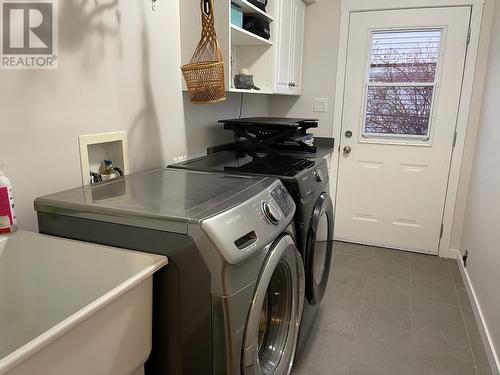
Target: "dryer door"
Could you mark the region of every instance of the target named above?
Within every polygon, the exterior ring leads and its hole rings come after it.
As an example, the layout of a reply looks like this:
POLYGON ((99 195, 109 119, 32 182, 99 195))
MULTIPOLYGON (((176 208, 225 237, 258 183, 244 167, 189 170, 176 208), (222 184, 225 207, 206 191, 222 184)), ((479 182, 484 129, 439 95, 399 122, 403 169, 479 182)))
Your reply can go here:
POLYGON ((305 285, 303 263, 292 238, 288 235, 283 235, 271 249, 261 272, 247 320, 244 338, 242 365, 242 374, 249 375, 286 375, 290 372, 295 353, 298 331, 302 314, 304 299, 304 289, 305 285))
POLYGON ((306 277, 306 296, 310 304, 315 305, 321 302, 327 286, 330 270, 333 251, 333 233, 334 225, 333 206, 330 198, 327 193, 322 193, 318 199, 315 205, 309 227, 307 238, 307 243, 304 257, 306 277))

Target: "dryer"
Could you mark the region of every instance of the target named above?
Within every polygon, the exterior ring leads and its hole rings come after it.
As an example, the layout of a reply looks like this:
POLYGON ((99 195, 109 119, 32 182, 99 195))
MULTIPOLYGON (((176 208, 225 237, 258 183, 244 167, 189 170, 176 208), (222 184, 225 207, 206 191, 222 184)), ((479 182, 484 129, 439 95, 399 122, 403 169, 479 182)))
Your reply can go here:
POLYGON ((292 236, 291 224, 296 208, 294 202, 281 182, 271 178, 251 178, 161 169, 132 175, 92 186, 86 186, 38 198, 35 202, 40 232, 47 234, 146 252, 167 255, 170 264, 154 277, 153 349, 146 365, 146 374, 197 374, 287 375, 291 372, 304 301, 305 283, 303 263, 292 236))

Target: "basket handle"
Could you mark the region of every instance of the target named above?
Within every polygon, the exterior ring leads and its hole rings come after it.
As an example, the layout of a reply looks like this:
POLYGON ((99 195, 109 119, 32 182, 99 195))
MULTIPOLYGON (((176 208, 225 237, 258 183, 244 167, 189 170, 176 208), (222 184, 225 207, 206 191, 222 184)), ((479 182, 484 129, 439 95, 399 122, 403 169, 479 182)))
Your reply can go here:
POLYGON ((213 5, 213 0, 201 0, 201 8, 202 14, 203 16, 208 18, 212 14, 214 6, 213 5))

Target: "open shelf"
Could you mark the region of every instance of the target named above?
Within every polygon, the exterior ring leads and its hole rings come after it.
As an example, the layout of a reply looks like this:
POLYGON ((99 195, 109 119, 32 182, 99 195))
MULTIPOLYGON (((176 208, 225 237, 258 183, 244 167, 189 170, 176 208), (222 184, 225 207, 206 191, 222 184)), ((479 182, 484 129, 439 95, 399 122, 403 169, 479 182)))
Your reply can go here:
POLYGON ((272 42, 263 38, 259 36, 234 25, 231 25, 231 33, 232 45, 241 46, 272 46, 273 44, 272 42))
POLYGON ((274 21, 274 18, 254 5, 245 0, 231 0, 231 2, 241 8, 244 14, 255 13, 270 21, 274 21))
POLYGON ((242 89, 238 89, 231 87, 229 91, 235 93, 254 94, 261 94, 270 95, 274 93, 272 91, 264 90, 256 90, 252 89, 250 90, 242 89))

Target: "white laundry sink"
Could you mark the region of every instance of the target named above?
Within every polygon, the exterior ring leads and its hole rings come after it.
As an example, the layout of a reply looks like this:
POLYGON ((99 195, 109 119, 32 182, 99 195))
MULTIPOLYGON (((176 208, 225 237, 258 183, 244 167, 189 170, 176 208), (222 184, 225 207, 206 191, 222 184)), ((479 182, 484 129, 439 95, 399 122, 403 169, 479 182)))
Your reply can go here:
POLYGON ((152 274, 168 263, 165 257, 123 250, 75 241, 61 239, 28 232, 19 232, 8 236, 0 236, 0 375, 128 375, 142 372, 143 366, 151 351, 152 313, 152 274))

